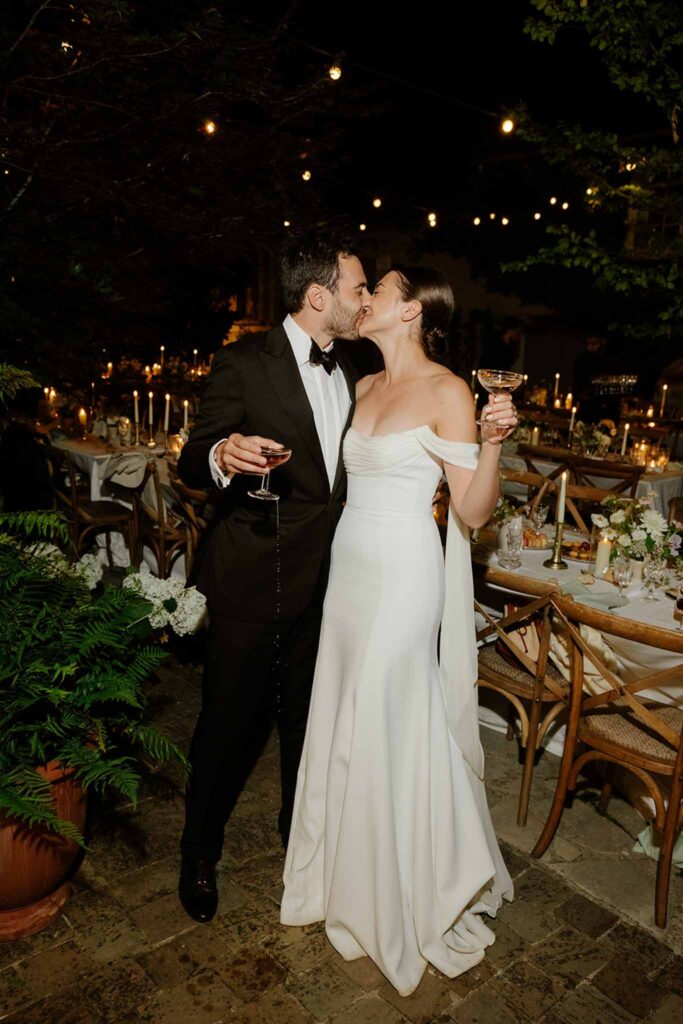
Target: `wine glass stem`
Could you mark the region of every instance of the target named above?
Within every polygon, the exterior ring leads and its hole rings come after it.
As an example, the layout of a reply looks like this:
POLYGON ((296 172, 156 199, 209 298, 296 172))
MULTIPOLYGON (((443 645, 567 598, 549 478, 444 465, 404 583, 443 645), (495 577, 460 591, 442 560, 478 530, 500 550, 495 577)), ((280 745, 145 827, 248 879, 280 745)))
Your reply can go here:
POLYGON ((269 490, 270 471, 266 469, 266 471, 263 475, 262 482, 261 486, 263 490, 269 490))

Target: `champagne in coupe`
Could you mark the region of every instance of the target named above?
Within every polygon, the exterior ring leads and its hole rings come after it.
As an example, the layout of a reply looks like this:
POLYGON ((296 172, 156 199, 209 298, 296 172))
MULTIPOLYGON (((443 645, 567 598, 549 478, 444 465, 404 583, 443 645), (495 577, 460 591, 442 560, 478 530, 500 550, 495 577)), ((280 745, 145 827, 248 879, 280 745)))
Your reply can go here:
POLYGON ((266 460, 266 466, 263 471, 261 483, 260 487, 256 490, 252 490, 248 491, 248 495, 259 500, 277 501, 279 496, 269 490, 270 471, 287 461, 292 454, 291 449, 261 446, 261 454, 266 460))
MULTIPOLYGON (((518 388, 523 381, 523 374, 510 371, 491 369, 478 369, 478 379, 482 386, 491 394, 510 394, 518 388)), ((497 428, 500 432, 504 433, 510 428, 506 427, 497 428)), ((484 421, 480 420, 475 421, 481 426, 484 421)))

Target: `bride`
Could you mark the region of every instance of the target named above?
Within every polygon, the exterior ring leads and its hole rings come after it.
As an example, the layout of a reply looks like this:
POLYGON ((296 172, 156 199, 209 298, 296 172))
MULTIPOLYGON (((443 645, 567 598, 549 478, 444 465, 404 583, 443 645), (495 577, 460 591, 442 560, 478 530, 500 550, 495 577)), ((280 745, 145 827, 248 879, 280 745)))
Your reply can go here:
POLYGON ((503 898, 512 899, 512 884, 493 833, 483 782, 483 755, 478 734, 476 688, 477 668, 468 528, 485 524, 498 498, 500 444, 517 422, 510 396, 492 396, 482 413, 481 448, 477 445, 472 395, 465 382, 434 361, 444 341, 454 306, 451 287, 437 272, 422 268, 389 271, 374 291, 360 330, 381 349, 386 369, 359 382, 355 415, 342 447, 348 478, 348 500, 336 532, 305 742, 299 770, 291 835, 285 864, 281 922, 289 926, 324 921, 329 941, 347 961, 369 955, 402 996, 417 988, 428 962, 451 978, 477 965, 495 936, 478 915, 494 916, 503 898), (446 565, 430 502, 444 469, 451 489, 446 565))

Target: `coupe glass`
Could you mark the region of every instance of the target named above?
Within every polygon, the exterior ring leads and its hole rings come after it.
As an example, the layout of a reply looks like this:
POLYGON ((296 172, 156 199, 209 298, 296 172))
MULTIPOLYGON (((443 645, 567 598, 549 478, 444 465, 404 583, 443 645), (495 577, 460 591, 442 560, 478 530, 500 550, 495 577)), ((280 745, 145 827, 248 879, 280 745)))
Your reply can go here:
POLYGON ((249 496, 258 500, 277 501, 280 496, 270 491, 269 487, 270 475, 270 471, 287 461, 292 454, 291 449, 283 448, 276 448, 261 446, 261 455, 266 458, 266 466, 262 475, 261 485, 258 489, 248 491, 249 496))
MULTIPOLYGON (((523 381, 523 374, 510 371, 490 369, 478 369, 478 378, 481 385, 491 394, 510 394, 518 388, 523 381)), ((498 432, 505 433, 510 429, 505 427, 500 427, 498 432)), ((480 419, 476 421, 481 427, 483 421, 480 419)))

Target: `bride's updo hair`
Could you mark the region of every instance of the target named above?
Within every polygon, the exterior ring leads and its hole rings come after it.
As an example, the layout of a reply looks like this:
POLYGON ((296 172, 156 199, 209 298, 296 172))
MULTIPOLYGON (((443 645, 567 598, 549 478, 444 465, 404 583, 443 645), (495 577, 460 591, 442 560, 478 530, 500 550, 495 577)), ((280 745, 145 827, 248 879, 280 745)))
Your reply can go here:
POLYGON ((435 362, 443 363, 447 362, 447 338, 455 304, 452 288, 444 276, 433 268, 394 266, 398 279, 398 287, 404 301, 420 301, 422 308, 421 342, 426 355, 435 362))

